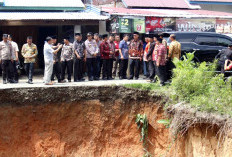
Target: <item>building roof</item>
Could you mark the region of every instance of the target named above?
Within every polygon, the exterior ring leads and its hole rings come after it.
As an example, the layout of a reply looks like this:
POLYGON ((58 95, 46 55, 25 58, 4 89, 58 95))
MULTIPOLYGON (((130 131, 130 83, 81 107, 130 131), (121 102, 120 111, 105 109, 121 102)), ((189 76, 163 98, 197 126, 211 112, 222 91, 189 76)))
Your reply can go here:
POLYGON ((231 5, 232 4, 232 0, 190 0, 190 3, 193 4, 221 4, 224 5, 222 4, 226 5, 230 4, 231 5))
POLYGON ((177 17, 196 18, 232 18, 232 13, 220 12, 216 11, 200 10, 193 10, 185 9, 187 10, 173 9, 137 9, 119 8, 114 8, 104 7, 103 6, 102 11, 107 13, 110 15, 132 16, 147 16, 166 17, 177 17))
POLYGON ((2 6, 0 6, 0 10, 41 10, 39 9, 46 10, 77 10, 84 9, 85 5, 83 4, 81 0, 4 0, 2 4, 2 6))
POLYGON ((6 20, 10 21, 17 20, 104 20, 108 19, 108 16, 104 16, 95 14, 95 13, 77 12, 1 12, 0 15, 0 20, 6 20))
POLYGON ((122 1, 127 8, 182 8, 189 9, 193 7, 194 7, 189 4, 187 0, 122 0, 122 1))

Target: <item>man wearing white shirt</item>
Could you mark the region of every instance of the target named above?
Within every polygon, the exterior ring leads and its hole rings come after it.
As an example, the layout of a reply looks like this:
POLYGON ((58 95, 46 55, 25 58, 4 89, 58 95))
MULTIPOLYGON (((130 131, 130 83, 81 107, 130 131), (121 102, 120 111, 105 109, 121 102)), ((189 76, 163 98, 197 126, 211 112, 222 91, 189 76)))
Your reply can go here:
POLYGON ((54 50, 52 47, 52 39, 51 37, 47 37, 44 45, 44 58, 45 66, 44 79, 45 85, 53 85, 53 83, 51 81, 51 77, 53 70, 53 54, 56 54, 62 47, 62 45, 59 45, 58 49, 54 50))

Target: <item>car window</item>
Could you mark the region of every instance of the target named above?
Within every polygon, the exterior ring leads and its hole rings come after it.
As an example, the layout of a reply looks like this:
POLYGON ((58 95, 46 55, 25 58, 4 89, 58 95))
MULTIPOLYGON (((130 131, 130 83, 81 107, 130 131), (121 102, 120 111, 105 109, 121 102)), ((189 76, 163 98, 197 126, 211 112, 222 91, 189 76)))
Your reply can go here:
POLYGON ((226 47, 230 44, 232 43, 232 41, 226 38, 219 37, 218 40, 218 44, 216 45, 226 47))
POLYGON ((196 43, 200 45, 205 45, 216 46, 217 44, 217 38, 216 37, 208 36, 198 36, 195 40, 196 43))
POLYGON ((192 42, 194 40, 194 36, 190 34, 178 34, 180 35, 176 35, 176 40, 180 42, 192 42))

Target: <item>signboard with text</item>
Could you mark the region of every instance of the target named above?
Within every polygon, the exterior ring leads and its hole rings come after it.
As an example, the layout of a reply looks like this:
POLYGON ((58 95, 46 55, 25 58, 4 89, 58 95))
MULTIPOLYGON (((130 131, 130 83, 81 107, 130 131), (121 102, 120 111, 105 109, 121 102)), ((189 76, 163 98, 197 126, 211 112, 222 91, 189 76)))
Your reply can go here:
POLYGON ((174 31, 175 29, 175 18, 169 18, 153 17, 146 17, 145 23, 146 25, 146 33, 163 32, 174 31))
POLYGON ((140 33, 145 33, 145 19, 144 18, 142 19, 133 19, 133 30, 140 33))
POLYGON ((120 18, 119 21, 119 32, 122 33, 131 33, 132 31, 132 19, 124 18, 120 18))
POLYGON ((214 19, 189 19, 181 18, 176 20, 176 31, 181 31, 198 32, 215 32, 216 30, 216 20, 214 19))
POLYGON ((216 19, 216 32, 219 33, 227 34, 232 33, 232 20, 226 19, 216 19))

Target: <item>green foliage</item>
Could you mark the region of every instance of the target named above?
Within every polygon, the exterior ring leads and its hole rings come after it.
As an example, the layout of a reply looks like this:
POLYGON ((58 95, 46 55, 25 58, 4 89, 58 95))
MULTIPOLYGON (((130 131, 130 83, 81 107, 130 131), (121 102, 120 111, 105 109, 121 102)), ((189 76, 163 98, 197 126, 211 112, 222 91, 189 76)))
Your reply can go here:
POLYGON ((143 156, 146 157, 150 157, 151 155, 147 149, 148 145, 147 141, 148 135, 148 120, 146 114, 137 114, 136 117, 136 123, 138 127, 138 129, 141 129, 141 137, 140 141, 144 142, 143 143, 143 145, 145 153, 143 156))
POLYGON ((188 102, 199 110, 203 111, 214 112, 218 112, 222 114, 227 114, 232 115, 232 93, 231 82, 230 78, 227 82, 224 81, 224 77, 220 74, 218 75, 214 73, 216 66, 216 62, 211 65, 207 65, 206 62, 200 63, 201 64, 196 64, 192 61, 194 57, 194 53, 187 53, 183 60, 174 59, 174 64, 176 65, 176 69, 174 69, 174 75, 171 86, 173 93, 173 97, 179 101, 184 101, 188 102))
POLYGON ((170 126, 170 122, 171 123, 169 119, 163 119, 156 121, 160 124, 162 124, 167 128, 171 127, 170 126))

